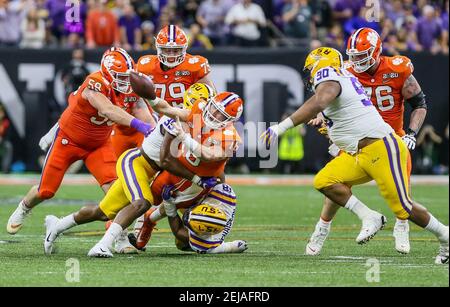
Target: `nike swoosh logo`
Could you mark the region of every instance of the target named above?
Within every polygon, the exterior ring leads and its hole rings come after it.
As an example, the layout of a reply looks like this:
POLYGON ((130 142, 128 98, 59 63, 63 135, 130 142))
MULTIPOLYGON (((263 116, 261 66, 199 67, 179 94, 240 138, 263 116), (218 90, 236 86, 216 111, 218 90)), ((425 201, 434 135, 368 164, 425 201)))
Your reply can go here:
POLYGON ((101 248, 100 247, 100 251, 106 253, 106 251, 101 248))
POLYGON ((49 241, 50 234, 49 234, 46 239, 47 242, 50 242, 50 239, 49 241))
POLYGON ((17 224, 19 225, 10 225, 11 228, 15 229, 21 226, 21 224, 17 224))

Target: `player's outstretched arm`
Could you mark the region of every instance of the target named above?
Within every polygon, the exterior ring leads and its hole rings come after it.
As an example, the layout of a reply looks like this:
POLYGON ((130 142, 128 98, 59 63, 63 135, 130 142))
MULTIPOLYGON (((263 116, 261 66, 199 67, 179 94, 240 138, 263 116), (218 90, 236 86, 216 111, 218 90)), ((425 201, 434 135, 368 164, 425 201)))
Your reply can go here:
POLYGON ((89 101, 89 102, 94 108, 98 110, 100 115, 105 117, 117 124, 134 128, 140 132, 147 136, 152 130, 152 126, 139 120, 124 110, 117 106, 113 105, 109 99, 103 94, 99 92, 86 88, 82 94, 83 98, 89 101))
POLYGON ((172 106, 165 100, 157 97, 156 99, 150 102, 150 104, 155 111, 163 115, 165 115, 173 119, 179 118, 183 121, 187 121, 190 113, 190 111, 188 110, 177 108, 172 106))
POLYGON ((412 150, 415 148, 416 142, 416 137, 418 133, 421 128, 426 117, 427 111, 427 105, 426 101, 425 96, 419 84, 412 74, 405 82, 402 89, 402 94, 405 100, 413 109, 410 118, 410 122, 408 127, 407 134, 403 138, 403 140, 409 149, 412 150))
POLYGON ((151 114, 149 108, 142 98, 135 105, 132 110, 132 114, 138 119, 144 122, 148 123, 153 126, 151 127, 156 127, 156 123, 155 120, 151 114))
POLYGON ((317 86, 315 95, 309 99, 295 112, 279 124, 269 127, 261 136, 262 140, 269 146, 273 139, 283 134, 291 128, 310 121, 331 104, 341 93, 341 85, 335 81, 328 81, 321 83, 317 86))

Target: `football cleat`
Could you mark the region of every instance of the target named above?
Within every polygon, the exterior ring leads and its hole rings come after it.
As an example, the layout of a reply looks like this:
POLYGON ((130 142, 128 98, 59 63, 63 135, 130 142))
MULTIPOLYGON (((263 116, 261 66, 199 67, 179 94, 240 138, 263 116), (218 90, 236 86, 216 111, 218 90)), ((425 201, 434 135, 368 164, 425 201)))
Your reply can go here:
POLYGON ((116 239, 114 248, 116 253, 121 254, 137 254, 138 250, 132 245, 128 239, 128 235, 127 231, 122 231, 122 232, 118 238, 116 239))
POLYGON ((387 222, 387 221, 386 217, 381 214, 377 212, 373 212, 373 214, 362 221, 362 227, 361 231, 356 240, 357 243, 361 245, 364 244, 368 243, 378 232, 384 228, 387 222))
POLYGON ((103 258, 112 258, 113 256, 113 255, 109 248, 99 243, 97 243, 88 253, 88 257, 103 258))
POLYGON ((446 229, 446 233, 443 237, 439 238, 440 244, 439 254, 436 256, 435 263, 440 265, 447 264, 448 264, 449 260, 449 229, 447 225, 446 229))
POLYGON ((10 217, 7 224, 7 232, 12 235, 13 235, 19 232, 19 231, 22 227, 25 219, 31 212, 31 210, 25 211, 22 206, 22 201, 10 217))
POLYGON ((232 245, 231 253, 242 253, 248 249, 248 245, 246 241, 244 240, 236 240, 232 242, 231 241, 232 245))
POLYGON ((44 240, 44 251, 46 255, 50 255, 54 253, 55 252, 54 247, 54 241, 58 238, 58 234, 56 230, 56 225, 58 224, 59 220, 57 217, 52 215, 48 215, 45 219, 46 234, 44 240))
POLYGON ((140 250, 145 250, 148 243, 151 237, 153 231, 156 225, 156 223, 151 222, 150 219, 151 214, 158 208, 154 207, 147 211, 144 216, 144 221, 141 228, 136 237, 136 248, 140 250))
POLYGON ((439 250, 439 254, 436 256, 435 260, 435 264, 442 265, 448 264, 449 262, 449 245, 448 243, 444 244, 442 242, 439 250))
POLYGON ((395 226, 393 231, 393 235, 395 239, 395 249, 401 254, 409 254, 410 250, 409 231, 409 224, 406 220, 406 222, 397 222, 395 226))
POLYGON ((330 231, 330 228, 321 227, 318 222, 316 226, 315 230, 311 236, 311 237, 306 247, 306 252, 305 250, 306 255, 311 256, 319 256, 323 247, 324 243, 328 236, 330 231))

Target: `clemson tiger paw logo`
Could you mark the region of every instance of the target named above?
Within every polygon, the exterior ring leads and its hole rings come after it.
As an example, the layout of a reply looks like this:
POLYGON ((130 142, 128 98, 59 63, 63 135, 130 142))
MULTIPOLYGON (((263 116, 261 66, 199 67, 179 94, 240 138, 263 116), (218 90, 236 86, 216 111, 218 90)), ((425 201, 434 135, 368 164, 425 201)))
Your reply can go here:
POLYGON ((197 57, 193 57, 191 58, 190 58, 188 62, 191 64, 197 64, 195 63, 199 62, 199 58, 197 57))
POLYGON ((373 47, 376 47, 378 41, 378 37, 376 33, 372 32, 369 32, 367 36, 367 38, 370 43, 373 47))
POLYGON ((110 55, 106 56, 103 60, 103 64, 108 70, 111 69, 111 68, 114 64, 115 60, 114 56, 110 55))

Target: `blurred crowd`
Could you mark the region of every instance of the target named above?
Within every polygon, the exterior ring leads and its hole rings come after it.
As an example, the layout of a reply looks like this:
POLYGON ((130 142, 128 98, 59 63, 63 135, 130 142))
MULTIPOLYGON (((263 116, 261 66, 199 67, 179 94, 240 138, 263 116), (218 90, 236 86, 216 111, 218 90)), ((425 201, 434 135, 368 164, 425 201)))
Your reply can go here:
POLYGON ((379 32, 389 53, 395 54, 408 50, 448 54, 448 20, 449 0, 391 0, 369 1, 366 7, 366 0, 185 0, 0 0, 0 46, 19 46, 25 48, 60 47, 83 47, 92 48, 117 45, 127 49, 141 50, 154 48, 154 37, 160 28, 171 23, 184 27, 190 38, 190 47, 209 49, 220 46, 298 46, 315 47, 324 44, 343 49, 347 38, 356 29, 363 26, 370 27, 379 32), (380 4, 380 9, 369 7, 374 2, 380 4))

